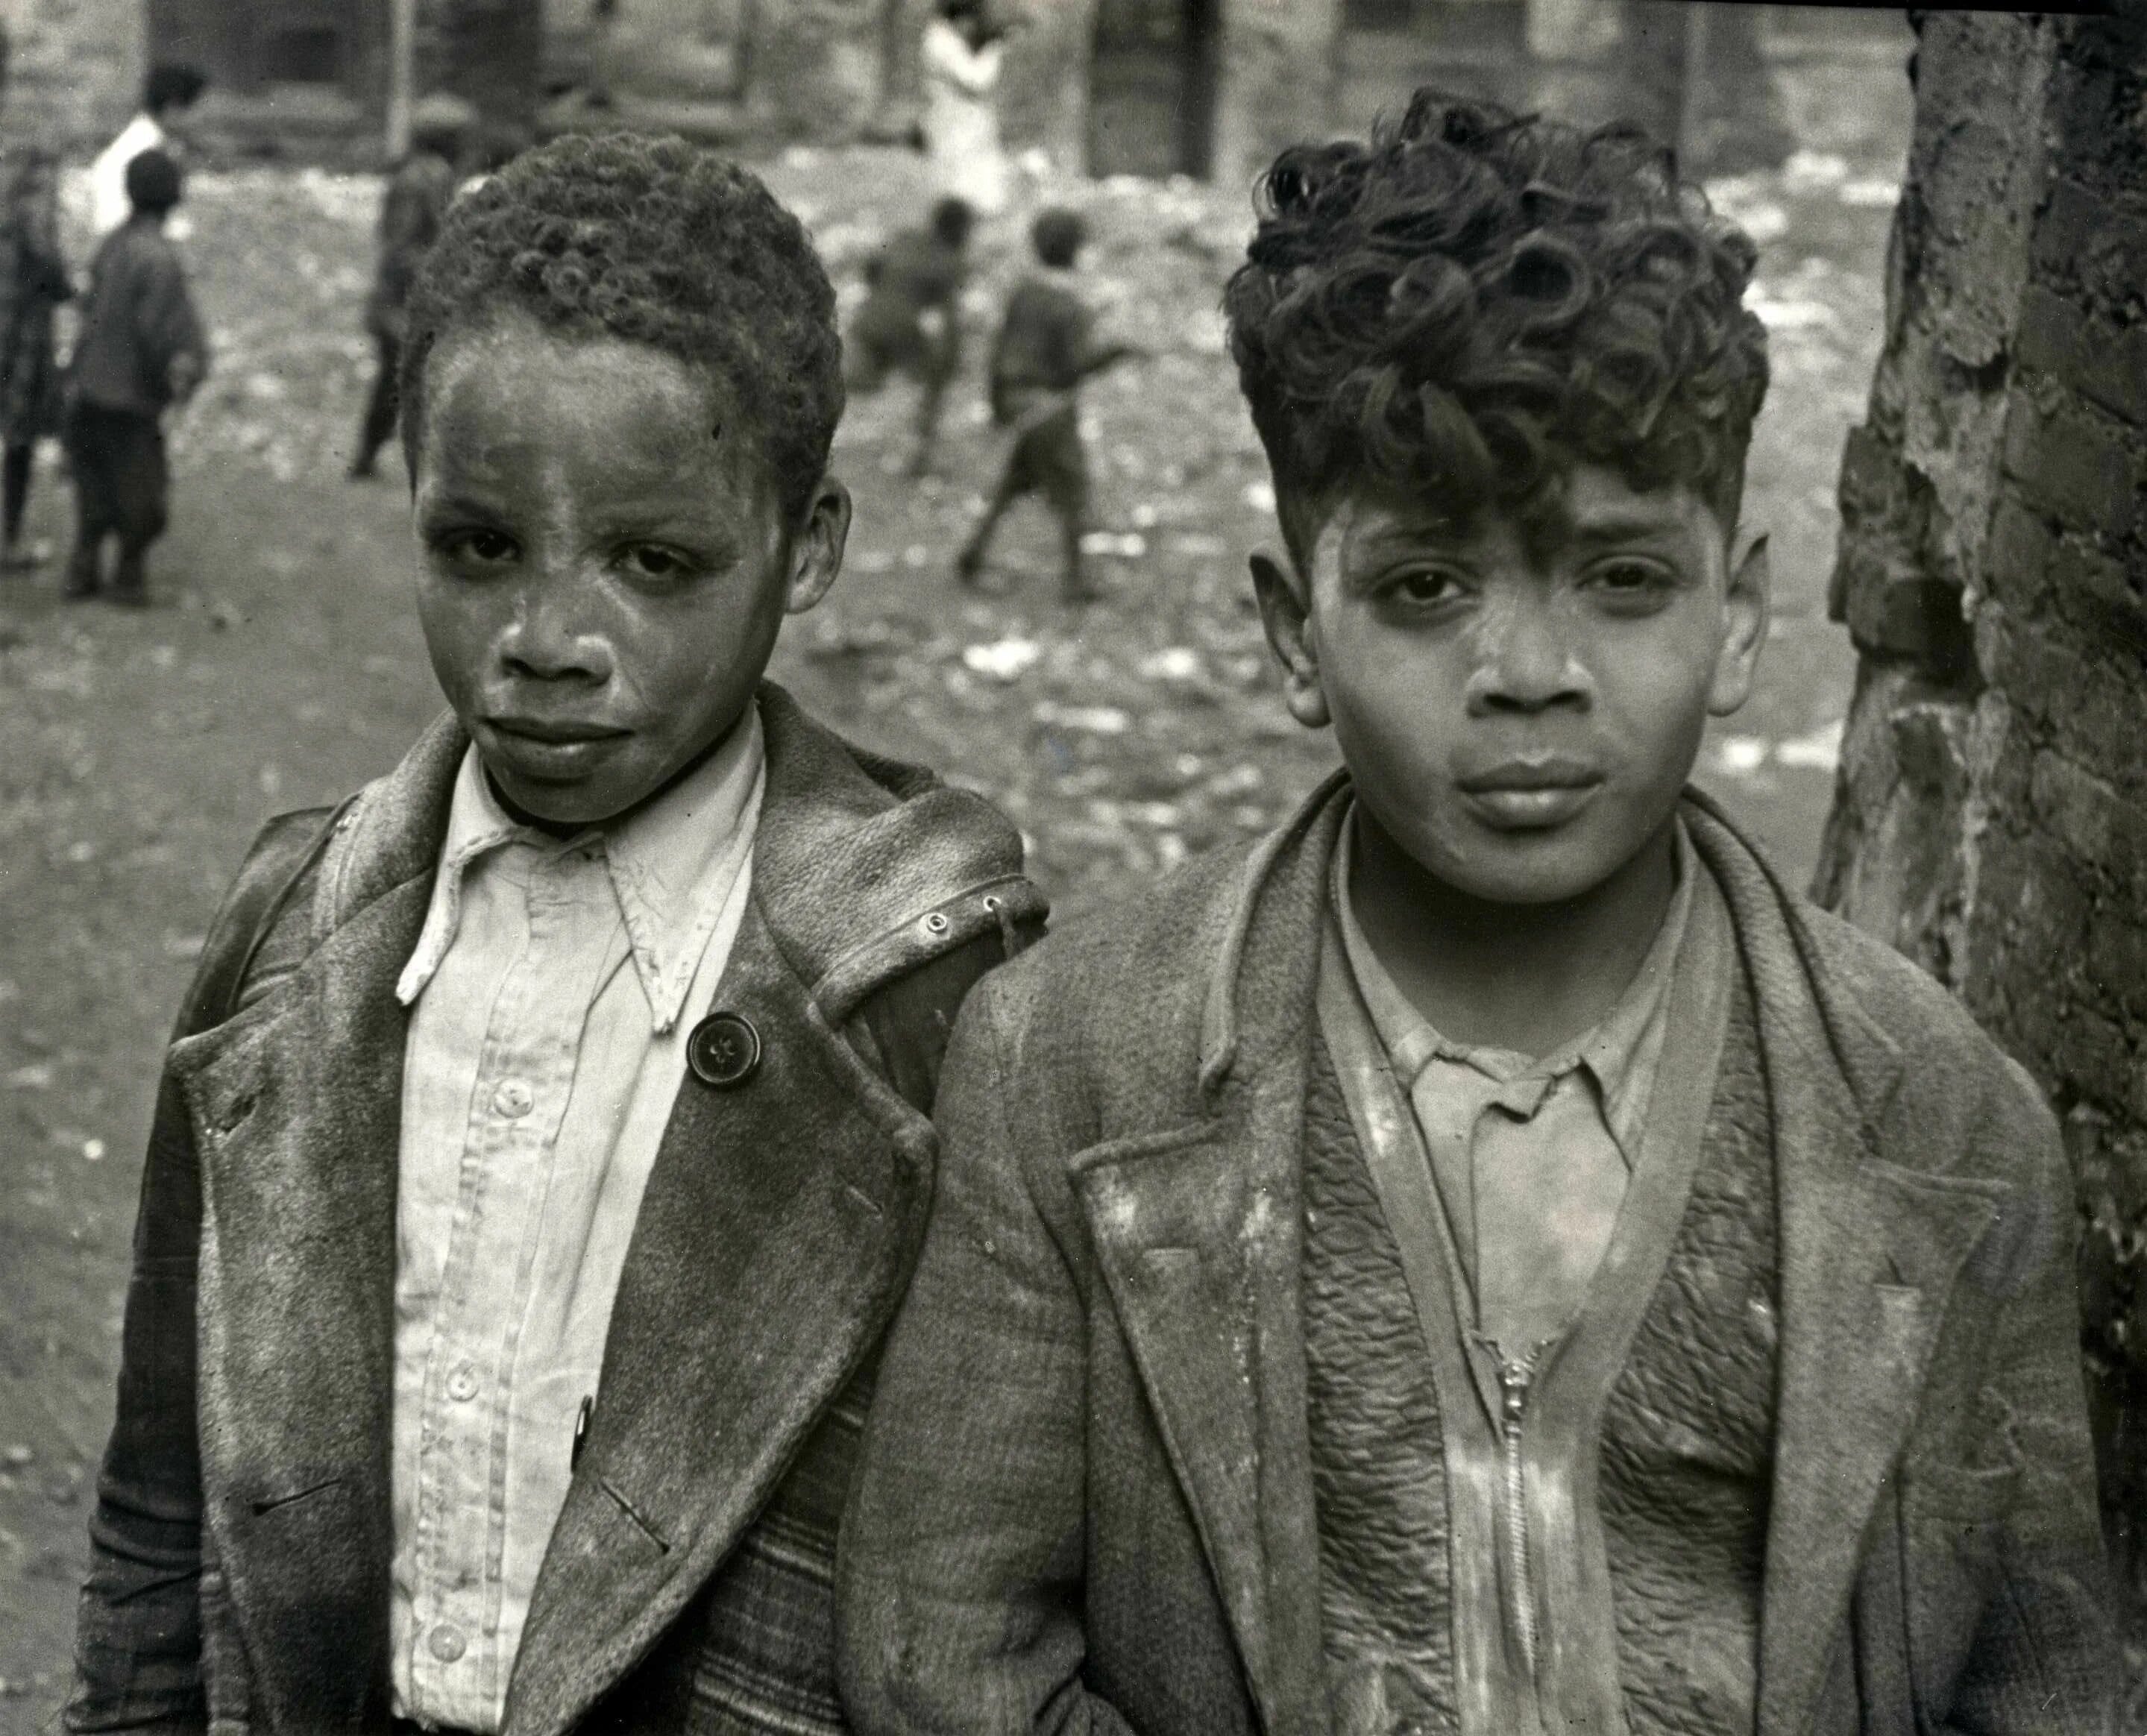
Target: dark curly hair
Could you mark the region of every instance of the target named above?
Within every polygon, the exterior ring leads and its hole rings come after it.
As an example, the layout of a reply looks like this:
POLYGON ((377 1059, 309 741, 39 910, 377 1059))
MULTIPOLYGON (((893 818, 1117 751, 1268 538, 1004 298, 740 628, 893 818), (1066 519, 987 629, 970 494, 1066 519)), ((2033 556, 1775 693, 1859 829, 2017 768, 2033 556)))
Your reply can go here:
POLYGON ((751 173, 682 139, 620 134, 563 138, 524 153, 452 205, 438 240, 427 253, 410 296, 400 378, 405 444, 414 457, 423 424, 424 373, 429 355, 448 331, 519 309, 553 330, 643 343, 711 373, 755 414, 785 515, 794 521, 803 513, 824 468, 844 398, 833 287, 802 225, 751 173))
POLYGON ((1487 505, 1528 514, 1575 462, 1613 467, 1637 490, 1685 482, 1730 526, 1736 517, 1750 431, 1768 381, 1764 328, 1740 303, 1757 256, 1750 241, 1677 178, 1671 154, 1631 126, 1588 131, 1424 89, 1370 141, 1298 146, 1282 153, 1260 183, 1257 234, 1224 293, 1232 354, 1274 476, 1286 538, 1302 559, 1315 512, 1339 489, 1367 481, 1404 489, 1461 523, 1487 505))

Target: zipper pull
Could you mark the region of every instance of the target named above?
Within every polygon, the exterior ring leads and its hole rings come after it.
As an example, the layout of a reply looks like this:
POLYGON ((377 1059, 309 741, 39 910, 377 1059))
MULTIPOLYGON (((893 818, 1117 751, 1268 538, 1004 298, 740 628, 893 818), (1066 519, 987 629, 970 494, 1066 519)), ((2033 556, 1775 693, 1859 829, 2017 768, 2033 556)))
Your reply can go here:
POLYGON ((1501 1358, 1497 1372, 1501 1392, 1503 1421, 1509 1429, 1518 1430, 1522 1423, 1530 1389, 1531 1371, 1527 1366, 1513 1364, 1501 1358))

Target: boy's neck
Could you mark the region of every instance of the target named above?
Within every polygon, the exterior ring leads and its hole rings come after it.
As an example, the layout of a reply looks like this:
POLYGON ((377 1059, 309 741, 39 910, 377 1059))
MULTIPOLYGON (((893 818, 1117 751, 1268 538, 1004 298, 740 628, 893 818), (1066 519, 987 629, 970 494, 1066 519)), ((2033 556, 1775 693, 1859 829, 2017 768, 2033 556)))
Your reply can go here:
POLYGON ((1669 822, 1614 874, 1577 898, 1552 904, 1496 903, 1458 890, 1432 876, 1404 852, 1361 804, 1355 806, 1349 892, 1352 908, 1365 938, 1399 991, 1435 1029, 1452 1041, 1539 1056, 1553 1053, 1603 1022, 1633 979, 1666 917, 1676 885, 1674 821, 1669 822))

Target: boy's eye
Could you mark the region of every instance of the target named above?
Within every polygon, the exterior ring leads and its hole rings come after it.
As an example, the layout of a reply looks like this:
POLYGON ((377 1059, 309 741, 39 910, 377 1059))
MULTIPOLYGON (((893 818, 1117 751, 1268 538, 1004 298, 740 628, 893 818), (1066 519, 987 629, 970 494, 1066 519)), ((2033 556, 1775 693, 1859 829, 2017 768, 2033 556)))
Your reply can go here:
POLYGON ((1628 558, 1604 562, 1589 572, 1585 583, 1609 600, 1619 603, 1650 603, 1660 600, 1676 587, 1676 573, 1659 562, 1628 558))
POLYGON ((638 543, 627 546, 621 553, 621 562, 632 577, 656 583, 674 583, 688 578, 697 569, 694 563, 678 550, 657 544, 638 543))
POLYGON ((1465 585, 1459 574, 1440 567, 1404 569, 1392 576, 1380 589, 1384 598, 1391 602, 1417 609, 1434 608, 1455 602, 1465 594, 1465 585))
POLYGON ((485 566, 498 565, 512 560, 519 551, 513 538, 488 528, 454 532, 439 539, 436 546, 448 558, 468 564, 485 566))

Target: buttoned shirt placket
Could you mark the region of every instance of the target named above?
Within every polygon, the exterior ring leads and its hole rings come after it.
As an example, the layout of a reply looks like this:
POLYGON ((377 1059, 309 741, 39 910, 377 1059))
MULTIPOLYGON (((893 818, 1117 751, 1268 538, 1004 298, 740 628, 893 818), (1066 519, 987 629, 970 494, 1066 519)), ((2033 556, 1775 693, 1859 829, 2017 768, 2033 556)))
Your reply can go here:
POLYGON ((497 1273, 512 1271, 511 1294, 524 1294, 585 1018, 607 980, 629 961, 602 845, 588 840, 562 847, 528 833, 499 848, 480 870, 520 880, 527 918, 528 942, 503 983, 488 1023, 470 1107, 453 1223, 426 1367, 418 1505, 416 1631, 421 1638, 411 1668, 418 1713, 475 1728, 487 1723, 508 1660, 498 1655, 499 1563, 505 1534, 504 1480, 519 1314, 498 1319, 497 1273), (483 1577, 473 1582, 468 1566, 481 1561, 483 1577))

